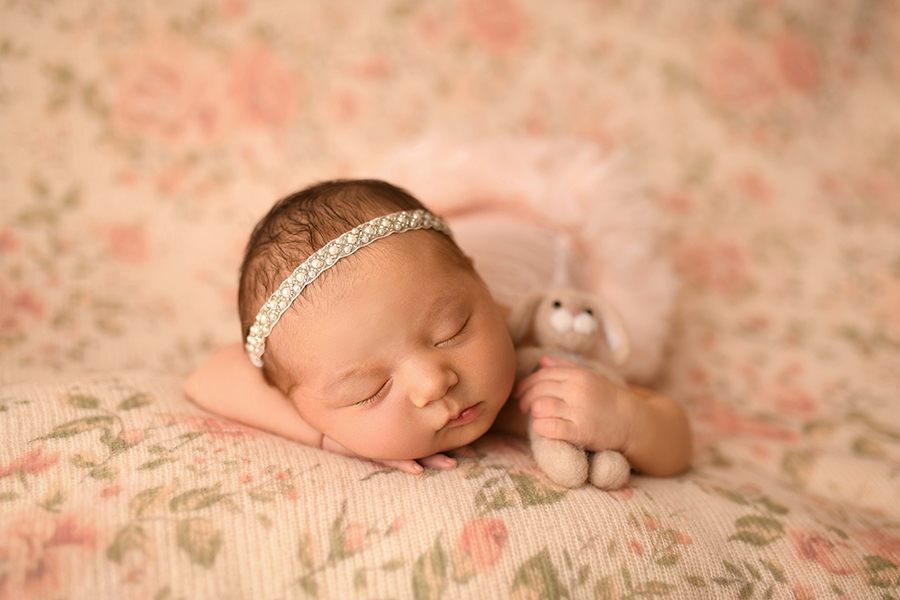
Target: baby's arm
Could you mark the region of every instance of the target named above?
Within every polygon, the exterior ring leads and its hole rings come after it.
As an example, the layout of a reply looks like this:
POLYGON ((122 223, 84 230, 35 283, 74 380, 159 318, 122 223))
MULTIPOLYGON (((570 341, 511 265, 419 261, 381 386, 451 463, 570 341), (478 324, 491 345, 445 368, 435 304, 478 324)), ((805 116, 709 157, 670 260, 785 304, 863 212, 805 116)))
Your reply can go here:
POLYGON ((233 420, 311 446, 322 447, 323 435, 304 421, 281 391, 267 383, 260 369, 252 364, 240 344, 236 343, 225 347, 219 351, 187 379, 184 390, 191 400, 206 410, 233 420))
POLYGON ((545 437, 565 440, 593 451, 608 449, 621 451, 637 471, 647 475, 668 476, 679 474, 689 468, 691 457, 691 436, 687 417, 679 404, 669 397, 636 387, 625 389, 617 387, 601 374, 563 359, 543 358, 541 362, 541 369, 521 382, 514 393, 523 412, 532 411, 535 431, 545 437))
MULTIPOLYGON (((322 448, 333 453, 355 456, 352 452, 306 423, 283 393, 268 383, 260 370, 251 363, 240 343, 227 346, 219 351, 186 380, 185 392, 191 400, 206 410, 244 424, 311 446, 322 448)), ((386 466, 414 474, 423 472, 422 465, 440 469, 450 469, 456 466, 456 460, 441 454, 414 460, 390 460, 376 461, 386 466)))

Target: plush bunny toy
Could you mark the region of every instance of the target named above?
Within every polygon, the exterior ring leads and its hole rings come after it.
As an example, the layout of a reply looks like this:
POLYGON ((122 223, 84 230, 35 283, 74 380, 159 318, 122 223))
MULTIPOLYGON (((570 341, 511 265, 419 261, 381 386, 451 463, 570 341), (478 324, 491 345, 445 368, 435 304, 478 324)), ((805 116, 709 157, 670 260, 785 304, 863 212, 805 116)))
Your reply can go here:
MULTIPOLYGON (((614 368, 627 360, 630 350, 628 337, 618 313, 602 298, 569 290, 532 293, 513 309, 508 322, 510 331, 517 348, 517 381, 522 380, 539 368, 539 359, 544 356, 566 358, 601 372, 616 385, 625 386, 625 382, 614 368)), ((529 419, 529 439, 536 462, 552 481, 569 488, 581 486, 588 478, 595 487, 608 490, 621 488, 627 483, 630 473, 630 465, 621 453, 614 451, 602 451, 591 454, 567 442, 542 437, 535 433, 529 419)))

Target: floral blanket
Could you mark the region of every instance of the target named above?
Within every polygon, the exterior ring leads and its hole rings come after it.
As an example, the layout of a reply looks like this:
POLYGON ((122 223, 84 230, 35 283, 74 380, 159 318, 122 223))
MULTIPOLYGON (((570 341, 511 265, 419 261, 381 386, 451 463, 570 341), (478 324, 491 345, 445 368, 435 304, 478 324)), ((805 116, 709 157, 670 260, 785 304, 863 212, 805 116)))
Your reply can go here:
POLYGON ((267 599, 322 598, 900 598, 900 84, 900 3, 864 0, 705 3, 504 0, 273 2, 226 0, 137 3, 120 0, 6 2, 0 22, 0 564, 0 600, 39 598, 267 599), (219 346, 237 340, 235 274, 248 231, 273 200, 310 182, 332 177, 394 173, 421 194, 432 168, 475 201, 515 204, 527 188, 551 212, 611 168, 606 156, 626 154, 634 178, 596 198, 631 209, 628 229, 598 228, 591 247, 603 260, 594 275, 599 286, 625 295, 647 271, 636 269, 649 245, 614 254, 603 244, 648 233, 681 284, 675 297, 649 286, 641 298, 667 315, 664 346, 636 374, 684 403, 695 431, 693 470, 670 480, 635 476, 624 490, 559 489, 543 478, 520 440, 488 436, 452 471, 411 476, 304 447, 212 416, 186 401, 182 379, 219 346), (553 164, 533 150, 561 140, 593 150, 553 164), (466 151, 500 139, 504 149, 460 175, 466 151), (436 134, 445 142, 426 162, 416 141, 436 134))

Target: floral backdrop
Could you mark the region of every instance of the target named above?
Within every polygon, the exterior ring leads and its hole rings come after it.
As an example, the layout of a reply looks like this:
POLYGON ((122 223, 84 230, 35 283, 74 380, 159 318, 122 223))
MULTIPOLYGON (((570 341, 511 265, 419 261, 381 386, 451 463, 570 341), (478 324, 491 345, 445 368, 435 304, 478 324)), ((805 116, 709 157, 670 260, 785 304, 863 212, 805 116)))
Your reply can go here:
POLYGON ((0 21, 0 598, 191 597, 456 597, 899 598, 900 592, 900 4, 895 0, 736 0, 725 2, 475 0, 247 1, 5 0, 0 21), (695 468, 684 476, 664 481, 638 477, 620 493, 556 489, 537 472, 524 447, 511 440, 486 438, 455 472, 412 478, 305 448, 208 416, 181 396, 180 380, 216 348, 237 339, 236 274, 247 232, 275 199, 315 180, 372 173, 396 150, 436 134, 456 148, 493 139, 574 140, 605 154, 626 152, 656 213, 660 243, 681 281, 663 367, 655 385, 685 403, 695 429, 695 468))

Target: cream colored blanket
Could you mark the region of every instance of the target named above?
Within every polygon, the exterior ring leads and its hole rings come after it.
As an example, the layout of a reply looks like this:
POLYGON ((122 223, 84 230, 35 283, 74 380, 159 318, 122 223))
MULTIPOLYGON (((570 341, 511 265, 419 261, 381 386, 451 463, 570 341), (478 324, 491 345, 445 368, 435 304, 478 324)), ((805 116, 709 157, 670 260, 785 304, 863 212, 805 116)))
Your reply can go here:
POLYGON ((900 598, 900 112, 900 9, 895 2, 637 2, 504 0, 273 2, 84 0, 5 2, 0 22, 0 599, 589 598, 900 598), (556 489, 542 477, 521 441, 489 436, 453 471, 410 476, 329 454, 212 417, 189 403, 181 391, 184 376, 216 348, 239 337, 234 305, 237 266, 248 231, 276 198, 313 181, 343 175, 388 177, 455 215, 461 233, 491 226, 493 217, 464 206, 521 207, 520 219, 579 242, 553 251, 591 257, 565 273, 615 297, 640 345, 632 374, 684 402, 695 430, 695 468, 673 480, 636 477, 622 492, 556 489))

